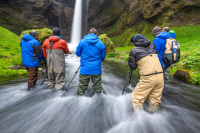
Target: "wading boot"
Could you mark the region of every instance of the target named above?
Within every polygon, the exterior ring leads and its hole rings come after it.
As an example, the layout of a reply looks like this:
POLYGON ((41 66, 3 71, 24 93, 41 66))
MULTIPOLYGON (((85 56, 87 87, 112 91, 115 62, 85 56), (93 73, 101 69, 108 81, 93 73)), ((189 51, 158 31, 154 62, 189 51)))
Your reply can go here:
POLYGON ((153 105, 150 101, 149 103, 148 112, 150 113, 154 113, 158 111, 159 109, 159 105, 153 105))

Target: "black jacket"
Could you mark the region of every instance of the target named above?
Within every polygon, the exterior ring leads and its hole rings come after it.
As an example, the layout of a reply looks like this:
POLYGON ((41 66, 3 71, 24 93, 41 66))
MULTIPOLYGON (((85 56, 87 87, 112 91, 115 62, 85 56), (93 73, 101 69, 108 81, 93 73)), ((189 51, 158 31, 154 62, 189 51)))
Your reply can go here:
POLYGON ((131 51, 129 55, 129 59, 128 63, 130 68, 133 70, 134 70, 138 67, 137 66, 136 62, 143 58, 144 57, 150 54, 157 54, 155 47, 156 46, 152 43, 151 42, 151 41, 146 38, 145 39, 141 39, 136 42, 135 41, 135 46, 131 51))

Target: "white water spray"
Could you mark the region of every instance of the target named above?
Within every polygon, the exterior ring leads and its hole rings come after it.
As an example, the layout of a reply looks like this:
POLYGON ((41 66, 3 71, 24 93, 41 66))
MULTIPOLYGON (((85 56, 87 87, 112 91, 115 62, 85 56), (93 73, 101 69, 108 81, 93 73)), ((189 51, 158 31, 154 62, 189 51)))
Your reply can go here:
POLYGON ((81 39, 81 32, 82 26, 81 28, 82 20, 82 0, 76 0, 74 12, 74 14, 72 26, 71 43, 70 41, 69 47, 70 51, 75 51, 77 46, 81 39))

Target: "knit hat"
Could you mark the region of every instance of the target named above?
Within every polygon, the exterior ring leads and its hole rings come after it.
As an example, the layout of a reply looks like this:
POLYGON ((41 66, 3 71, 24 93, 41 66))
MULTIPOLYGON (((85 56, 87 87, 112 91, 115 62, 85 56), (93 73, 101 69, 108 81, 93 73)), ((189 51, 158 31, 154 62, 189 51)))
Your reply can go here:
POLYGON ((30 31, 29 34, 30 35, 33 37, 36 37, 34 36, 38 35, 37 31, 30 31))
POLYGON ((135 36, 131 38, 131 42, 135 43, 136 42, 141 39, 142 39, 146 38, 142 35, 140 34, 139 34, 135 35, 135 36))
POLYGON ((154 27, 152 31, 152 35, 155 36, 162 32, 162 28, 158 26, 154 27))
POLYGON ((57 28, 53 28, 53 35, 56 35, 60 36, 60 29, 56 27, 57 28))

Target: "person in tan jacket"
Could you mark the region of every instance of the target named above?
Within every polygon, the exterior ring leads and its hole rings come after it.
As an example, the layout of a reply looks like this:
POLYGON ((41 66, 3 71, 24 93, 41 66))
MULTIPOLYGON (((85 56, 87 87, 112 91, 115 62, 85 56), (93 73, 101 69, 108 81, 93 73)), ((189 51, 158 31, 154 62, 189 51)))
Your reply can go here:
POLYGON ((132 93, 132 97, 131 100, 135 109, 136 110, 140 110, 142 109, 142 105, 146 98, 149 97, 149 105, 148 110, 151 114, 159 109, 159 105, 161 101, 161 98, 164 85, 163 72, 161 65, 159 61, 155 47, 155 45, 149 40, 142 35, 140 34, 139 34, 134 37, 130 40, 135 44, 135 46, 131 51, 129 57, 129 61, 128 63, 131 70, 136 70, 136 68, 138 68, 140 76, 140 80, 139 82, 132 93))

